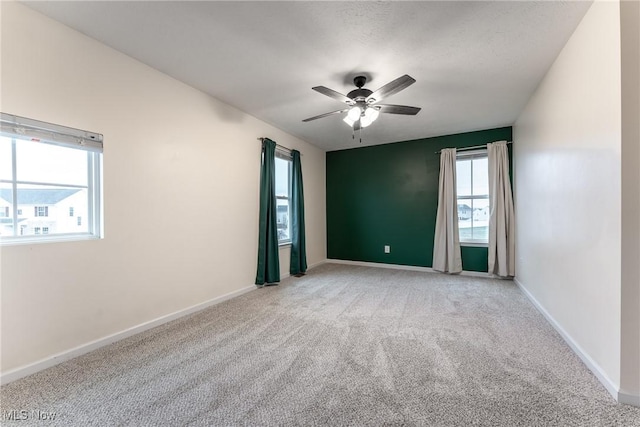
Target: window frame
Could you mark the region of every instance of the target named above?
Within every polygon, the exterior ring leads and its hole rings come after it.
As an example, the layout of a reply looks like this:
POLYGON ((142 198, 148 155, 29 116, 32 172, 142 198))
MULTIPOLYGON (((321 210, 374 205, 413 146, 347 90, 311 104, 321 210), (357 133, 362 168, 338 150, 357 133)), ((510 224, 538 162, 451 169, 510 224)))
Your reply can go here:
MULTIPOLYGON (((291 201, 292 183, 293 161, 293 157, 290 151, 287 151, 276 146, 275 157, 287 162, 288 168, 287 175, 288 179, 287 188, 287 196, 280 196, 276 194, 276 218, 277 216, 277 200, 287 200, 287 213, 288 223, 287 227, 289 231, 289 235, 287 239, 282 239, 278 238, 278 243, 279 247, 288 246, 292 244, 291 235, 291 201)), ((274 174, 275 176, 275 169, 274 174)))
MULTIPOLYGON (((470 173, 471 183, 470 190, 471 188, 471 194, 462 196, 457 193, 457 187, 456 190, 456 207, 459 200, 485 200, 489 201, 489 192, 485 195, 473 195, 473 160, 478 159, 488 159, 488 152, 486 148, 481 149, 477 149, 465 151, 458 151, 456 154, 456 168, 458 161, 471 160, 471 169, 470 173)), ((478 239, 463 239, 460 235, 460 226, 459 229, 459 240, 460 246, 475 247, 488 247, 488 240, 478 239)), ((471 227, 473 231, 473 202, 471 208, 471 227)), ((457 176, 456 178, 456 186, 457 184, 457 176)))
MULTIPOLYGON (((26 244, 67 241, 101 239, 103 234, 102 215, 102 144, 103 136, 99 134, 8 114, 0 112, 0 136, 11 141, 11 160, 12 174, 11 179, 0 179, 0 183, 10 186, 12 198, 12 205, 10 209, 12 221, 13 235, 0 236, 0 245, 26 244), (62 233, 30 235, 23 235, 24 229, 19 223, 21 212, 24 208, 19 208, 17 201, 18 189, 19 185, 30 185, 44 187, 58 187, 83 189, 87 191, 87 214, 88 218, 87 231, 62 233), (62 147, 68 149, 80 150, 86 153, 87 165, 87 185, 68 184, 52 182, 36 182, 17 180, 17 170, 20 166, 17 161, 17 147, 23 140, 62 147)), ((36 214, 34 218, 49 218, 50 210, 46 204, 35 205, 36 214), (45 217, 38 215, 38 207, 44 208, 45 217)), ((46 225, 47 231, 51 230, 50 226, 46 225)))

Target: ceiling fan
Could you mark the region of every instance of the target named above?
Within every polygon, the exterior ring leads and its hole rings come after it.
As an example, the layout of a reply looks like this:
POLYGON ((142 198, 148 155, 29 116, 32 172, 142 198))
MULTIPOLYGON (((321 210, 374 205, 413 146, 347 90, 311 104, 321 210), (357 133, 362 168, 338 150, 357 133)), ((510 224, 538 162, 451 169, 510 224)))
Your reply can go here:
POLYGON ((379 113, 385 113, 407 115, 415 115, 419 112, 421 108, 409 106, 384 104, 377 104, 382 100, 406 88, 417 81, 408 75, 404 75, 383 86, 374 92, 364 87, 366 80, 366 76, 355 76, 354 83, 357 88, 351 91, 346 95, 341 94, 333 90, 323 86, 318 86, 311 88, 322 94, 330 97, 348 105, 348 107, 343 109, 334 111, 305 119, 302 122, 307 122, 336 114, 347 113, 344 121, 356 131, 368 126, 377 119, 379 113))

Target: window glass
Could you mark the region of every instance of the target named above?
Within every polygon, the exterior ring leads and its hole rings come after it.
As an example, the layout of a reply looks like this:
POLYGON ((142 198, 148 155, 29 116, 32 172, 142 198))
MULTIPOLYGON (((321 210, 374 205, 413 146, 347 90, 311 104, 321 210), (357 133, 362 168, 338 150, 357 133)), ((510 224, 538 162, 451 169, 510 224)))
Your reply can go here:
POLYGON ((464 196, 468 196, 472 194, 471 189, 471 160, 457 160, 456 165, 456 173, 457 193, 458 197, 464 196))
POLYGON ((467 243, 488 244, 489 207, 488 186, 488 160, 485 152, 471 154, 459 153, 456 165, 457 205, 460 243, 467 243))
POLYGON ((286 158, 278 153, 275 159, 275 177, 277 217, 277 226, 279 243, 286 243, 290 242, 290 205, 291 169, 292 161, 288 158, 286 158))
POLYGON ((11 180, 13 171, 12 166, 12 146, 11 139, 2 137, 0 137, 0 179, 5 180, 11 180))
POLYGON ((0 237, 8 236, 12 236, 14 232, 13 211, 13 199, 12 186, 10 183, 0 182, 0 209, 6 213, 6 216, 0 217, 0 237))
POLYGON ((488 160, 485 156, 485 158, 478 158, 473 160, 473 188, 470 194, 479 195, 488 195, 489 190, 488 177, 488 160))
POLYGON ((489 205, 489 200, 488 199, 473 199, 472 209, 473 209, 471 233, 470 240, 488 242, 489 205))
POLYGON ((69 205, 72 204, 79 207, 74 211, 77 216, 87 212, 89 207, 88 189, 84 188, 48 186, 46 185, 17 185, 17 204, 22 207, 26 215, 18 219, 20 235, 26 236, 38 234, 35 230, 47 228, 47 234, 58 234, 89 233, 87 224, 82 225, 80 221, 69 215, 69 205))
POLYGON ((24 182, 87 185, 87 152, 80 150, 38 142, 20 140, 16 145, 17 165, 17 180, 24 182))

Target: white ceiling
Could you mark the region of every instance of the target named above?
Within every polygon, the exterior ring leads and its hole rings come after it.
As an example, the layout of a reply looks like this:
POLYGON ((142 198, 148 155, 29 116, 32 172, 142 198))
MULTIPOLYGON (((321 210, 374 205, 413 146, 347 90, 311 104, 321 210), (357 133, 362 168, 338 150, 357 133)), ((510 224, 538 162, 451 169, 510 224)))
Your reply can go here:
POLYGON ((291 134, 327 150, 350 148, 511 125, 591 4, 583 1, 452 2, 324 2, 121 1, 27 1, 28 6, 291 134), (342 108, 343 104, 310 89, 321 84, 344 94, 355 88, 351 80, 360 73, 368 76, 367 88, 373 90, 406 73, 418 82, 383 102, 422 107, 417 116, 382 115, 374 124, 363 130, 363 144, 353 140, 351 129, 336 115, 306 123, 302 119, 342 108))

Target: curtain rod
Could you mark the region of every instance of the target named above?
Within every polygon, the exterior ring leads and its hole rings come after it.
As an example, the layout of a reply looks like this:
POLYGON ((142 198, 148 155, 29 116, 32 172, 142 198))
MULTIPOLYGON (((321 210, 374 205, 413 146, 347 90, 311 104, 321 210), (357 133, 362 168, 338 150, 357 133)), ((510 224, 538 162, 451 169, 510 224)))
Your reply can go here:
MULTIPOLYGON (((469 147, 457 148, 456 151, 465 151, 469 150, 482 148, 486 148, 486 144, 484 145, 473 146, 469 147)), ((433 152, 436 154, 440 154, 442 150, 438 150, 440 151, 433 152)), ((512 144, 512 141, 507 141, 507 144, 512 144)))
MULTIPOLYGON (((289 148, 276 143, 276 147, 281 149, 284 150, 288 151, 290 154, 293 150, 289 148)), ((264 139, 268 139, 265 137, 259 137, 256 139, 262 142, 264 139)), ((304 154, 300 153, 300 157, 301 156, 304 154)))

